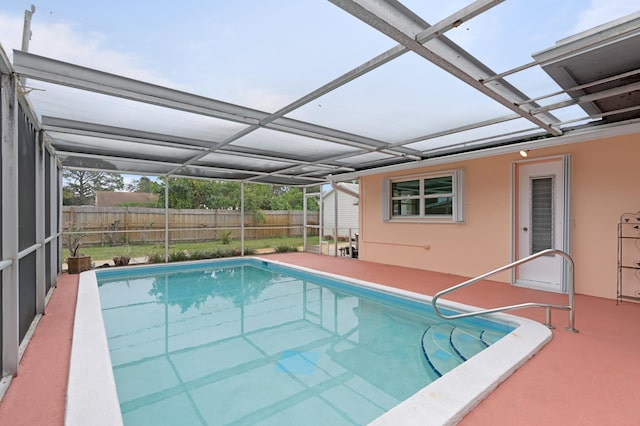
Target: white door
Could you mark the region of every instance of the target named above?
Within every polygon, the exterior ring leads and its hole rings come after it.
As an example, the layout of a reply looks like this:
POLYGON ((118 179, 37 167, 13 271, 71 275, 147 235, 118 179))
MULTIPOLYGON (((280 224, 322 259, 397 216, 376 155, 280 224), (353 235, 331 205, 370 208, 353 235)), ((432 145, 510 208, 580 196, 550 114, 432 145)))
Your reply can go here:
MULTIPOLYGON (((565 232, 565 189, 563 159, 555 159, 542 162, 522 163, 517 165, 518 192, 516 198, 517 206, 516 235, 517 260, 546 249, 553 248, 564 250, 565 232)), ((563 292, 564 288, 563 258, 557 254, 538 258, 516 268, 516 285, 550 291, 563 292)))

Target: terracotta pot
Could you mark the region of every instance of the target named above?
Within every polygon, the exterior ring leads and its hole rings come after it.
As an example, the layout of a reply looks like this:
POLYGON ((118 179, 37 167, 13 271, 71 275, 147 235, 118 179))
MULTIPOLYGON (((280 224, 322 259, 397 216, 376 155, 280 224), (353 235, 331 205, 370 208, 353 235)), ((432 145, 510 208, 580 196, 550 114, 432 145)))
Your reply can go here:
POLYGON ((68 269, 68 273, 73 274, 77 274, 84 271, 91 269, 91 256, 76 256, 74 257, 69 257, 67 260, 68 269))

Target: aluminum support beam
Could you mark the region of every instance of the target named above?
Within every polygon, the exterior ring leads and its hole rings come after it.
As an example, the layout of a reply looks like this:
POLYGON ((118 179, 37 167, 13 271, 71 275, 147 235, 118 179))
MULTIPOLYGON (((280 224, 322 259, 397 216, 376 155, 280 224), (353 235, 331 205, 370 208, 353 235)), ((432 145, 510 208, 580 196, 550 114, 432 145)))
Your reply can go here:
MULTIPOLYGON (((158 165, 170 167, 175 167, 179 170, 183 167, 178 163, 167 161, 146 160, 138 158, 121 157, 98 154, 87 154, 72 152, 68 152, 60 149, 56 152, 61 156, 68 156, 73 158, 94 159, 99 164, 103 165, 109 163, 118 162, 134 164, 138 164, 158 165)), ((192 168, 198 168, 225 173, 244 173, 252 175, 265 176, 270 174, 266 172, 258 172, 254 171, 217 167, 202 165, 193 165, 192 168)), ((95 170, 99 170, 114 173, 119 173, 126 172, 126 170, 121 170, 115 167, 111 169, 103 167, 101 168, 97 165, 94 167, 87 167, 95 170)), ((81 169, 83 167, 76 167, 72 164, 65 164, 65 167, 81 169)), ((135 166, 130 169, 135 172, 135 166)), ((176 173, 167 173, 171 175, 176 173)))
MULTIPOLYGON (((59 150, 57 154, 61 156, 65 167, 71 169, 84 170, 88 169, 113 173, 125 173, 129 171, 133 173, 163 176, 168 175, 176 177, 181 176, 191 178, 212 178, 220 180, 226 179, 215 174, 218 173, 232 175, 243 174, 256 178, 271 176, 284 178, 294 181, 303 181, 296 184, 309 184, 325 182, 325 178, 291 175, 278 172, 273 173, 215 167, 204 165, 194 165, 186 167, 176 167, 177 163, 162 162, 158 161, 126 158, 94 154, 84 154, 59 150), (145 172, 143 168, 146 165, 157 168, 157 166, 167 166, 167 171, 145 172), (96 164, 92 167, 87 160, 95 160, 96 164), (113 166, 108 169, 105 165, 113 166), (115 167, 117 162, 120 167, 115 167), (73 160, 83 160, 75 162, 73 160), (211 171, 211 175, 206 174, 211 171), (174 167, 176 171, 172 171, 174 167)), ((250 180, 250 177, 244 179, 236 178, 232 180, 250 180)))
MULTIPOLYGON (((216 153, 243 158, 291 163, 297 165, 313 165, 331 170, 340 169, 348 172, 350 168, 334 164, 325 164, 321 162, 314 162, 279 156, 272 156, 241 151, 236 147, 225 149, 218 149, 219 143, 199 139, 185 138, 162 134, 117 127, 47 116, 42 116, 42 129, 49 132, 110 139, 131 142, 198 150, 215 150, 216 153)), ((50 137, 54 142, 64 140, 56 137, 50 137)), ((357 155, 361 155, 364 151, 357 151, 357 155)))
POLYGON ((533 111, 537 112, 539 111, 543 112, 578 104, 586 104, 601 99, 605 99, 611 97, 623 95, 640 90, 640 82, 637 82, 623 86, 617 87, 586 95, 565 101, 552 104, 547 106, 535 108, 533 111))
POLYGON ((308 220, 307 216, 308 212, 307 213, 308 208, 307 195, 307 187, 303 187, 303 251, 307 252, 307 230, 308 220))
POLYGON ((335 229, 334 236, 334 257, 337 257, 338 253, 339 226, 338 222, 339 200, 339 195, 338 191, 334 190, 334 231, 335 229))
POLYGON ((51 132, 101 138, 107 138, 115 140, 183 148, 211 149, 217 147, 218 143, 211 141, 143 131, 73 120, 48 116, 43 116, 41 120, 42 129, 51 132))
POLYGON ((31 28, 32 15, 35 13, 36 9, 32 4, 30 10, 25 10, 24 17, 22 40, 21 47, 22 51, 28 51, 31 38, 32 35, 31 28))
POLYGON ((14 68, 21 76, 79 89, 175 109, 246 124, 255 124, 268 115, 264 112, 160 86, 72 64, 41 56, 14 50, 14 68))
MULTIPOLYGON (((492 85, 484 85, 481 81, 494 75, 494 72, 454 43, 443 36, 431 40, 423 45, 417 39, 417 35, 429 25, 419 17, 399 3, 393 0, 329 0, 333 3, 406 47, 502 105, 530 121, 539 127, 554 135, 563 134, 556 126, 559 120, 548 114, 534 115, 529 112, 530 107, 516 106, 528 98, 514 87, 503 80, 494 81, 492 85)), ((478 1, 468 7, 476 7, 485 6, 486 1, 478 1)))
POLYGON ((2 271, 2 376, 18 374, 19 358, 19 313, 18 234, 19 224, 18 207, 19 203, 18 194, 18 125, 17 76, 3 73, 0 77, 1 87, 2 114, 1 118, 2 185, 2 255, 3 260, 9 260, 13 263, 2 271))
POLYGON ((333 180, 344 181, 377 174, 387 174, 424 167, 432 167, 438 165, 443 165, 506 154, 515 153, 523 149, 538 149, 592 141, 625 135, 640 133, 640 121, 633 120, 623 125, 616 123, 574 130, 555 138, 545 138, 532 141, 518 143, 447 155, 428 159, 410 164, 403 164, 386 166, 333 176, 333 180))
POLYGON ((35 225, 36 243, 41 245, 36 251, 36 279, 35 302, 36 314, 45 314, 46 284, 46 266, 45 221, 45 162, 43 133, 40 131, 36 133, 36 140, 30 142, 36 144, 35 155, 35 210, 36 208, 35 217, 36 222, 35 225))
MULTIPOLYGON (((330 92, 355 79, 387 63, 409 51, 404 45, 399 45, 386 51, 372 59, 346 73, 334 80, 285 107, 273 114, 272 117, 281 117, 290 112, 330 92)), ((504 0, 493 0, 489 1, 483 1, 484 5, 474 8, 470 6, 444 19, 437 24, 426 29, 416 36, 418 41, 425 43, 449 30, 458 26, 462 23, 469 20, 504 0)))
POLYGON ((0 73, 3 74, 9 74, 13 72, 12 68, 11 63, 6 53, 2 47, 1 43, 0 45, 0 73))
POLYGON ((610 25, 606 28, 598 27, 593 28, 586 33, 589 33, 566 38, 558 42, 554 46, 536 53, 532 55, 539 66, 544 67, 552 63, 565 59, 610 43, 614 40, 618 40, 630 36, 637 32, 640 25, 640 12, 637 12, 617 20, 615 25, 610 25))
POLYGON ((640 69, 635 69, 630 71, 608 77, 587 83, 578 85, 574 80, 574 86, 561 90, 544 95, 539 96, 525 101, 524 103, 528 103, 537 101, 553 97, 564 94, 568 94, 579 91, 584 94, 583 89, 584 89, 619 80, 624 80, 637 75, 640 74, 640 69))
POLYGON ((49 242, 50 248, 50 262, 49 266, 51 274, 52 286, 57 285, 58 279, 58 254, 59 246, 58 242, 60 239, 58 235, 58 207, 59 203, 58 190, 58 169, 55 155, 50 155, 49 159, 50 167, 49 186, 48 190, 50 194, 50 215, 49 219, 50 223, 50 236, 54 238, 49 242))
MULTIPOLYGON (((260 111, 245 109, 225 103, 210 104, 206 107, 223 110, 209 115, 227 119, 235 119, 228 116, 228 107, 240 108, 241 112, 235 111, 236 120, 251 125, 216 146, 205 145, 213 151, 261 127, 265 127, 348 145, 366 151, 381 150, 389 155, 405 157, 411 160, 420 160, 419 154, 405 148, 385 149, 390 146, 383 142, 303 123, 282 117, 290 112, 395 58, 409 50, 403 46, 397 46, 379 56, 276 112, 265 116, 256 123, 236 118, 240 116, 255 119, 260 111)), ((183 96, 195 96, 124 78, 31 55, 23 55, 23 52, 15 52, 15 60, 20 73, 27 74, 32 78, 38 78, 59 84, 82 88, 116 96, 175 107, 149 98, 167 97, 174 101, 184 102, 183 96), (136 93, 123 95, 122 90, 136 93), (40 61, 46 61, 47 65, 43 67, 40 61), (69 77, 77 80, 72 82, 69 77), (74 68, 70 74, 69 68, 74 68)), ((466 8, 422 32, 418 37, 423 42, 432 39, 500 2, 483 0, 481 5, 466 8)), ((206 154, 202 153, 195 156, 183 165, 194 164, 206 154)), ((190 97, 189 108, 179 107, 180 109, 203 113, 191 108, 195 104, 190 97)))
POLYGON ((63 185, 63 175, 62 166, 56 162, 57 184, 56 192, 57 196, 57 223, 58 247, 57 272, 61 273, 62 269, 63 247, 63 241, 61 236, 63 227, 63 217, 62 213, 63 201, 62 189, 63 185))
MULTIPOLYGON (((397 143, 403 145, 426 141, 427 140, 450 135, 497 124, 521 118, 520 114, 513 114, 496 118, 461 126, 444 131, 437 132, 402 141, 397 143)), ((422 151, 423 155, 424 151, 422 151)))
POLYGON ((322 190, 322 186, 320 187, 319 200, 319 250, 321 255, 323 254, 322 251, 322 245, 324 233, 324 212, 323 199, 324 199, 322 190))
POLYGON ((636 111, 640 110, 640 105, 638 106, 609 111, 605 113, 596 114, 592 115, 590 114, 585 116, 579 117, 572 119, 563 121, 562 124, 565 124, 581 122, 589 120, 599 119, 613 115, 630 112, 636 111))
POLYGON ((164 191, 165 199, 165 239, 164 262, 168 264, 168 260, 169 254, 168 255, 169 240, 169 192, 170 178, 166 176, 165 181, 165 193, 164 191))
MULTIPOLYGON (((269 117, 268 113, 152 84, 36 55, 14 50, 14 67, 21 76, 51 83, 141 102, 250 125, 259 125, 269 117)), ((275 130, 318 139, 363 149, 382 149, 386 146, 385 142, 288 118, 280 118, 263 127, 275 130)), ((403 156, 417 153, 404 149, 397 149, 396 155, 403 156)), ((223 146, 228 142, 222 142, 223 146)))
POLYGON ((240 186, 241 192, 241 219, 241 247, 240 251, 242 256, 244 256, 245 232, 245 183, 241 181, 241 188, 240 186))
MULTIPOLYGON (((401 147, 396 149, 386 149, 387 144, 377 140, 337 130, 286 118, 282 118, 264 127, 269 129, 334 143, 360 149, 368 152, 375 151, 381 151, 394 156, 416 160, 421 159, 418 152, 401 147)), ((184 163, 183 167, 193 164, 208 154, 208 151, 197 155, 184 163)), ((224 141, 220 146, 226 146, 229 141, 224 141)), ((174 169, 170 174, 176 173, 179 169, 174 169)))
MULTIPOLYGON (((237 133, 226 140, 221 144, 224 146, 274 121, 320 97, 377 68, 395 59, 409 51, 407 47, 399 45, 388 50, 326 84, 268 116, 257 125, 253 125, 237 133)), ((444 19, 437 24, 426 29, 416 36, 419 43, 425 43, 434 38, 489 9, 505 0, 485 0, 477 3, 483 4, 469 6, 456 13, 444 19)))

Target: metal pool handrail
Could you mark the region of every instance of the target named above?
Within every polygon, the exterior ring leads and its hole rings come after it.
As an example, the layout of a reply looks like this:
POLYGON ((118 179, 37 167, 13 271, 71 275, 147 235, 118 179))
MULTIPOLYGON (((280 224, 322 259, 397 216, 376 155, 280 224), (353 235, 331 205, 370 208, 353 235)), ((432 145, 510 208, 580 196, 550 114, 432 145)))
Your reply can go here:
POLYGON ((546 321, 545 325, 550 328, 554 328, 551 324, 551 316, 550 309, 567 310, 569 315, 569 323, 565 330, 576 333, 579 331, 574 328, 574 304, 575 300, 574 283, 574 262, 570 255, 561 250, 555 249, 547 249, 534 254, 501 267, 469 280, 436 293, 432 300, 432 306, 437 315, 444 319, 455 319, 519 309, 534 307, 542 307, 546 308, 546 321), (446 315, 441 312, 437 305, 437 300, 444 295, 475 283, 495 274, 515 267, 533 260, 540 257, 553 254, 557 254, 562 256, 568 265, 568 274, 567 291, 569 300, 567 305, 561 305, 531 302, 489 309, 452 315, 446 315))

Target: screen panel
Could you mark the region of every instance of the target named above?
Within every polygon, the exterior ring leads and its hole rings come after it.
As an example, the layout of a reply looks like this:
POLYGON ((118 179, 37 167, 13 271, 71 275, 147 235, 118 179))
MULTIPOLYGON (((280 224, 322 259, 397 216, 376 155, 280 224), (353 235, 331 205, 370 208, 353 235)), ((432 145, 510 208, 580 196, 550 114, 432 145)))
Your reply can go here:
POLYGON ((19 260, 19 340, 21 343, 36 315, 36 252, 33 252, 19 260))
POLYGON ((35 227, 36 219, 36 197, 35 193, 36 165, 36 130, 28 120, 20 106, 18 117, 18 165, 18 205, 19 227, 19 250, 21 251, 31 246, 36 243, 36 231, 35 227))

